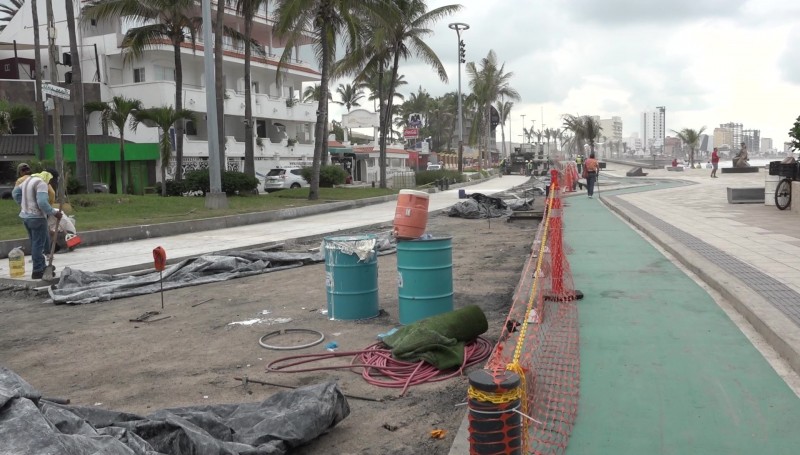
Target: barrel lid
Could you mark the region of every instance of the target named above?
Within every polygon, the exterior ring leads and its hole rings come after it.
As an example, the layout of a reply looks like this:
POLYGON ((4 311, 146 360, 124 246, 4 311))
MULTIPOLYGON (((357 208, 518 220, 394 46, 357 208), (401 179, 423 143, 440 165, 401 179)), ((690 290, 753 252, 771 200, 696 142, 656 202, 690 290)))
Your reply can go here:
POLYGON ((399 191, 399 194, 406 194, 428 199, 429 198, 429 194, 425 192, 414 190, 413 190, 404 189, 399 191))

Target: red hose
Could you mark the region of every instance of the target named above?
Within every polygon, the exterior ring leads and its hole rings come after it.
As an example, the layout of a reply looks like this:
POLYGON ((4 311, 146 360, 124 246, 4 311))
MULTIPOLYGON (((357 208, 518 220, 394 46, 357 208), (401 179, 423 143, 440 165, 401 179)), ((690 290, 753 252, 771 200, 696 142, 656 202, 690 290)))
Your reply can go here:
POLYGON ((400 397, 404 395, 410 386, 431 382, 437 382, 461 375, 464 369, 485 360, 490 355, 492 347, 490 343, 481 336, 465 345, 464 361, 459 368, 443 371, 424 361, 420 361, 413 363, 395 359, 391 356, 391 351, 381 342, 375 343, 360 351, 333 352, 318 354, 308 354, 284 357, 271 362, 266 366, 267 371, 275 372, 292 373, 329 370, 362 368, 361 375, 369 383, 380 387, 395 388, 403 388, 400 397), (298 366, 322 360, 352 356, 350 363, 346 364, 321 367, 291 368, 298 366))

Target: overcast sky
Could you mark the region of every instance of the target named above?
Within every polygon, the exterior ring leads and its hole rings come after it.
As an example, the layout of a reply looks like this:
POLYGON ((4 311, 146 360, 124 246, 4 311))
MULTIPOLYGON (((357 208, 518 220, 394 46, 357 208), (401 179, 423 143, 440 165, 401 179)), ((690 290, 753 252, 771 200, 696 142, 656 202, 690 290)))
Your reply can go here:
MULTIPOLYGON (((666 105, 667 131, 705 127, 709 134, 722 123, 741 122, 745 129, 760 129, 762 137, 771 137, 779 151, 800 111, 800 0, 569 0, 462 0, 463 10, 435 25, 433 34, 427 41, 446 65, 450 79, 449 84, 442 83, 428 67, 416 61, 402 62, 400 72, 406 76, 408 94, 421 86, 434 96, 457 90, 457 34, 447 26, 451 22, 469 23, 470 29, 463 33, 468 61, 479 61, 493 48, 506 71, 514 73, 511 84, 521 95, 509 119, 515 142, 521 140, 523 113, 527 127, 535 120, 534 129, 560 127, 563 113, 622 117, 624 137, 641 130, 640 113, 666 105)), ((429 9, 457 2, 428 0, 429 9)), ((462 91, 468 91, 466 77, 462 66, 462 91)))

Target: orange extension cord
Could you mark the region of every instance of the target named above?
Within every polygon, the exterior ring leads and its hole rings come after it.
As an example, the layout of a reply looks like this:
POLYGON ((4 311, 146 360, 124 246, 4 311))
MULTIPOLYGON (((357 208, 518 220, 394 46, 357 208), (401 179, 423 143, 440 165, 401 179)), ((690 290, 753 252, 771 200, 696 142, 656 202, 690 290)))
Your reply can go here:
POLYGON ((492 346, 486 339, 480 337, 465 345, 464 361, 458 369, 443 371, 424 361, 412 363, 399 360, 393 358, 389 349, 381 342, 375 343, 360 351, 334 352, 319 354, 308 354, 284 357, 270 362, 265 369, 269 372, 293 373, 328 370, 361 368, 361 375, 369 383, 380 387, 395 388, 403 388, 400 396, 404 396, 410 386, 431 382, 439 382, 453 377, 462 375, 464 369, 483 361, 491 354, 492 346), (348 356, 353 356, 349 364, 306 368, 291 368, 297 366, 319 361, 348 356))

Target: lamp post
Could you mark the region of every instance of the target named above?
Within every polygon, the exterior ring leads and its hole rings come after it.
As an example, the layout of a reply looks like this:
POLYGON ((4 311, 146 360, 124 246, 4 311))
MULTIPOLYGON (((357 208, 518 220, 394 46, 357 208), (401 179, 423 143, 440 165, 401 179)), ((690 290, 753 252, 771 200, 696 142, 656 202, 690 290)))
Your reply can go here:
POLYGON ((461 31, 470 29, 469 25, 465 23, 450 23, 449 27, 457 32, 458 48, 458 122, 459 134, 458 157, 457 169, 459 173, 463 173, 463 123, 462 106, 461 83, 461 64, 465 62, 465 55, 464 44, 461 38, 461 31))
POLYGON ((216 88, 214 84, 214 73, 213 42, 211 31, 211 5, 210 0, 203 0, 202 5, 204 56, 204 65, 206 85, 207 120, 208 140, 208 154, 210 185, 210 192, 205 195, 205 207, 211 209, 219 209, 228 208, 226 193, 222 192, 220 167, 221 169, 218 138, 219 131, 217 122, 216 99, 216 88))

